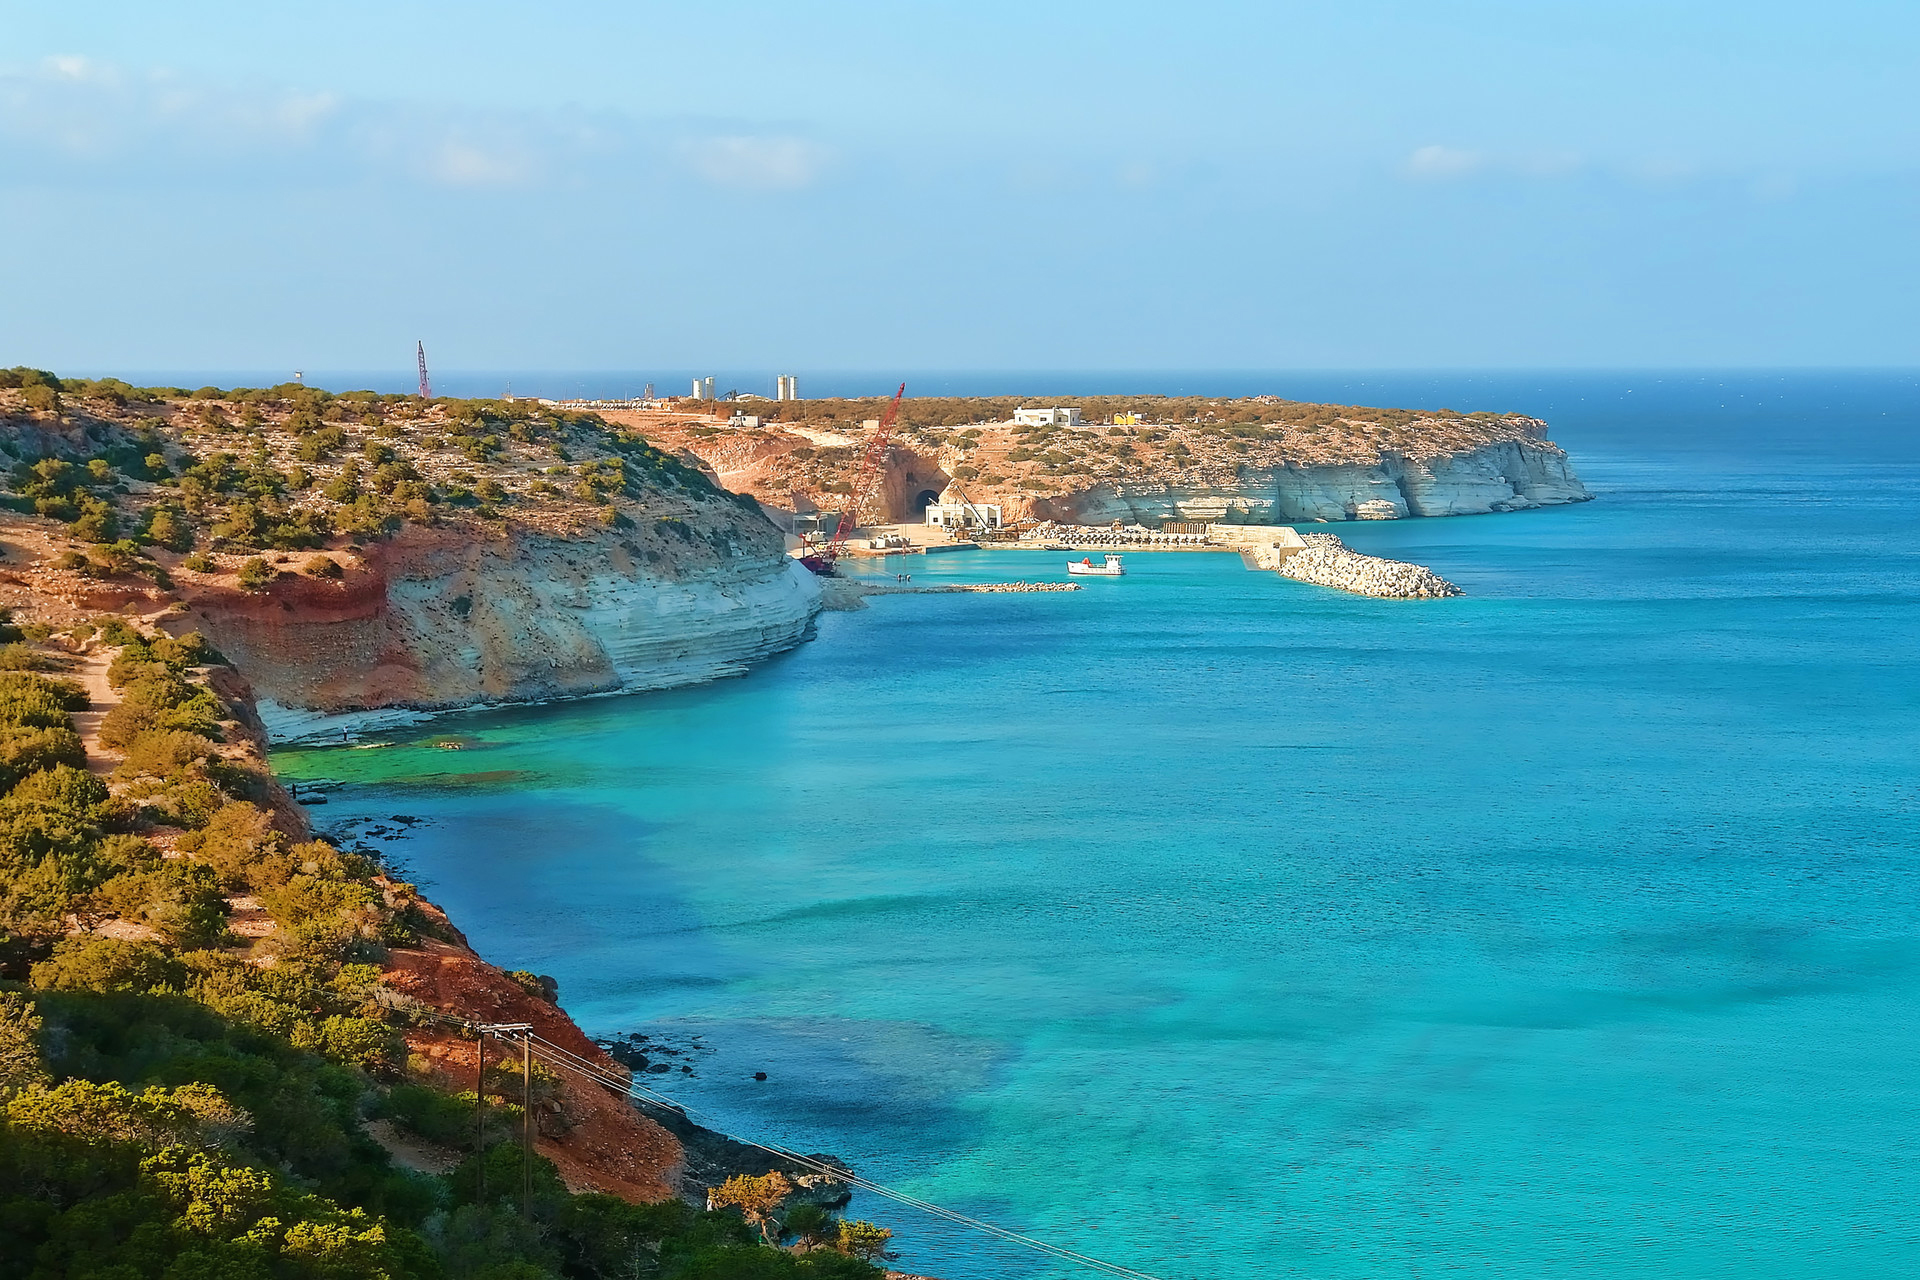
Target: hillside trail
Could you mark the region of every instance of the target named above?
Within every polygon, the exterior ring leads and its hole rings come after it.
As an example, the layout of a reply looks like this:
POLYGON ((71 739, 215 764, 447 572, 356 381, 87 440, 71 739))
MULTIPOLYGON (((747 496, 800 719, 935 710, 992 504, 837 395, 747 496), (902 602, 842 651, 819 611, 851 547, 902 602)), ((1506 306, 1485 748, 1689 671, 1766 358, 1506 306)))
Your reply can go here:
POLYGON ((88 709, 72 713, 72 720, 86 752, 86 766, 89 772, 104 777, 113 771, 116 762, 105 754, 99 739, 100 726, 105 717, 120 701, 118 693, 111 688, 107 678, 110 656, 108 652, 96 649, 78 655, 68 675, 81 684, 89 698, 88 709))

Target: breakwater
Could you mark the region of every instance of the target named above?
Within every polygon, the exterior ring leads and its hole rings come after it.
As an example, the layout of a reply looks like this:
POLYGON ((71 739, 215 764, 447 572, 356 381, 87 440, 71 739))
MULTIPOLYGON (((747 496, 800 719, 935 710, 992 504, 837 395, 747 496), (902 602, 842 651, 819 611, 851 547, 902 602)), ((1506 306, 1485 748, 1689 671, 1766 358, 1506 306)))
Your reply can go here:
POLYGON ((1281 576, 1365 595, 1386 598, 1441 598, 1462 595, 1461 589, 1423 566, 1364 555, 1347 549, 1338 537, 1330 534, 1312 533, 1301 535, 1306 547, 1287 556, 1276 567, 1281 576))
POLYGON ((836 578, 822 579, 824 608, 834 611, 856 611, 867 607, 866 597, 878 595, 981 593, 1052 593, 1081 591, 1082 584, 1044 581, 961 584, 917 584, 880 582, 836 578))

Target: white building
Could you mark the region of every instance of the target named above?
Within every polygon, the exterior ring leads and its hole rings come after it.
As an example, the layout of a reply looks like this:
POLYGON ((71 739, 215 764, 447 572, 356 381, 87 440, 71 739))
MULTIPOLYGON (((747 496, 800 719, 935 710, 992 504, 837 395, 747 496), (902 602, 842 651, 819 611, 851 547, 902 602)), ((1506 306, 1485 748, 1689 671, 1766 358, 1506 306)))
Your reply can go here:
POLYGON ((926 507, 926 524, 950 530, 973 528, 1002 528, 1002 509, 1000 505, 968 502, 935 502, 926 507))
POLYGON ((1016 425, 1043 426, 1078 426, 1080 422, 1080 410, 1073 407, 1056 407, 1040 409, 1019 408, 1014 412, 1013 421, 1016 425))

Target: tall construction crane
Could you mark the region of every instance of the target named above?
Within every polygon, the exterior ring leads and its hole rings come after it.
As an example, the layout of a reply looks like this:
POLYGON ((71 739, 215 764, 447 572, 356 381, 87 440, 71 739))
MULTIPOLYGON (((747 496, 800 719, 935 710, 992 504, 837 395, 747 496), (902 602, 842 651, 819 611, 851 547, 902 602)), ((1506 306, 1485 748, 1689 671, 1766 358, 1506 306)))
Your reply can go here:
POLYGON ((879 465, 891 441, 891 434, 905 389, 904 381, 892 399, 862 457, 848 505, 841 513, 831 539, 800 559, 809 570, 823 576, 834 576, 838 560, 844 551, 849 537, 857 525, 859 512, 866 503, 879 476, 879 465))
POLYGON ((419 380, 419 395, 424 399, 432 399, 432 393, 423 341, 417 341, 417 360, 419 380))

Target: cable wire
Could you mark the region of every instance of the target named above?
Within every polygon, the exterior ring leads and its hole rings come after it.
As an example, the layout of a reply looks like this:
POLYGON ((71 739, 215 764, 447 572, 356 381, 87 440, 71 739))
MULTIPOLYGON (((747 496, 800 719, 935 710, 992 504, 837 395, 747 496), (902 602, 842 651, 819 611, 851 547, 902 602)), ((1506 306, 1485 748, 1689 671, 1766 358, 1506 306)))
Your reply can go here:
MULTIPOLYGON (((1007 1229, 875 1182, 841 1167, 763 1141, 734 1139, 801 1166, 926 1213, 1052 1257, 1127 1280, 1158 1280, 1151 1274, 1106 1261, 1007 1229)), ((633 1098, 677 1112, 689 1119, 715 1119, 617 1074, 576 1053, 530 1032, 521 1033, 536 1046, 531 1052, 547 1063, 633 1098)), ((476 1023, 451 1015, 435 1013, 436 1019, 471 1029, 476 1023)))

